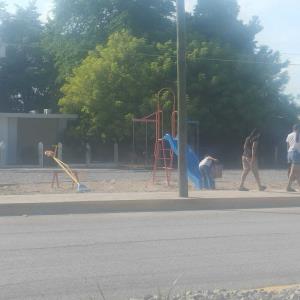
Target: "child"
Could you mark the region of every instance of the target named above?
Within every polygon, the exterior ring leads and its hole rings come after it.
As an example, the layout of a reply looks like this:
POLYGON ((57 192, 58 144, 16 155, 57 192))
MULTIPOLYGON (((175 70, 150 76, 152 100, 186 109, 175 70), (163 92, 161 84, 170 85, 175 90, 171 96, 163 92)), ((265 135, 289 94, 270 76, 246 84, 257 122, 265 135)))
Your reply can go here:
POLYGON ((203 179, 203 187, 207 188, 208 189, 215 189, 215 182, 212 173, 212 166, 213 162, 218 162, 218 160, 208 155, 205 155, 203 160, 201 160, 199 164, 199 168, 201 175, 203 179))

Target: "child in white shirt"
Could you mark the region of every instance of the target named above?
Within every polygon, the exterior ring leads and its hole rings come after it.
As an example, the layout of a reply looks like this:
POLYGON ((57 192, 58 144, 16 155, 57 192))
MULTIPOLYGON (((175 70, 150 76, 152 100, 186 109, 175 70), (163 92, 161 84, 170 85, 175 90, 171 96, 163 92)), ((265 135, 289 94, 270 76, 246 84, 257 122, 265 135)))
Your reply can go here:
POLYGON ((218 160, 209 155, 205 155, 204 159, 201 160, 199 164, 199 168, 202 178, 203 183, 203 187, 207 188, 208 189, 215 189, 215 181, 212 174, 212 165, 214 162, 218 162, 218 160))

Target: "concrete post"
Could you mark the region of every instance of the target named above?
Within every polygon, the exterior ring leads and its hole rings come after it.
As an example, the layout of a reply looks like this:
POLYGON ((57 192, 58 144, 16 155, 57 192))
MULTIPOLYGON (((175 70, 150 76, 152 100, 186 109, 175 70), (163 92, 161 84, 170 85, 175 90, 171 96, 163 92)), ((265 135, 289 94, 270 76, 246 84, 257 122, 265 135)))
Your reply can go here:
POLYGON ((62 143, 58 143, 57 156, 59 160, 62 160, 63 154, 63 147, 62 143))
POLYGON ((2 41, 0 38, 0 58, 5 58, 6 56, 6 46, 2 41))
POLYGON ((117 166, 119 163, 119 154, 118 143, 114 143, 114 164, 117 166))
POLYGON ((91 147, 89 143, 86 143, 86 164, 88 167, 91 163, 91 147))
POLYGON ((2 166, 6 165, 6 155, 5 150, 6 152, 6 146, 4 141, 1 141, 0 144, 0 166, 2 166))
POLYGON ((42 142, 39 142, 38 145, 38 159, 39 167, 42 168, 44 167, 44 147, 42 142))
POLYGON ((279 158, 278 160, 279 156, 279 151, 278 146, 275 146, 274 153, 274 161, 276 168, 278 165, 278 164, 279 158))

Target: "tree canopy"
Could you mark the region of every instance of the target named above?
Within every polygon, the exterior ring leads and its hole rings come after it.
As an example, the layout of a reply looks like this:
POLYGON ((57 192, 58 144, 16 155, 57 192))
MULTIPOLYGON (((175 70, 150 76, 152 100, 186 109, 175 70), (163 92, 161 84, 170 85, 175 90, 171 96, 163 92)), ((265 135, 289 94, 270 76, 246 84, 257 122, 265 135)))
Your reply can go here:
POLYGON ((141 0, 137 1, 129 0, 95 0, 87 2, 79 0, 55 0, 54 17, 48 24, 45 39, 45 46, 54 57, 59 73, 60 82, 63 82, 66 76, 70 75, 73 68, 77 66, 88 53, 89 50, 93 50, 97 44, 105 43, 109 35, 122 30, 126 30, 134 36, 143 37, 152 41, 167 41, 175 32, 175 28, 171 18, 174 12, 174 4, 172 0, 141 0))
POLYGON ((253 52, 256 46, 255 35, 260 32, 262 28, 257 17, 253 17, 248 24, 242 23, 244 22, 238 19, 239 11, 239 7, 236 0, 202 0, 197 3, 192 16, 188 18, 188 32, 193 34, 194 38, 203 38, 209 41, 217 41, 223 45, 229 45, 236 50, 250 53, 253 52))
POLYGON ((41 41, 43 33, 43 28, 34 4, 30 4, 27 8, 18 7, 16 13, 12 15, 3 10, 1 15, 0 34, 1 40, 7 45, 6 50, 6 57, 0 60, 0 88, 1 92, 0 99, 0 111, 12 111, 19 112, 33 110, 51 106, 50 104, 53 100, 52 90, 54 75, 54 70, 52 60, 41 46, 41 41))
MULTIPOLYGON (((58 105, 62 112, 74 112, 79 114, 80 120, 76 132, 83 139, 88 139, 128 141, 130 137, 130 121, 133 116, 140 116, 150 113, 154 110, 155 93, 162 87, 176 87, 176 69, 175 0, 93 0, 88 2, 79 0, 54 0, 53 17, 45 24, 40 23, 34 4, 24 8, 19 8, 15 14, 9 14, 0 3, 0 36, 8 45, 8 56, 0 61, 1 111, 25 111, 58 105)), ((285 87, 288 81, 286 70, 288 62, 282 61, 279 53, 265 46, 257 45, 256 36, 262 29, 258 17, 253 17, 247 24, 239 19, 239 7, 236 0, 199 0, 193 12, 187 14, 187 93, 189 118, 200 122, 200 134, 202 139, 210 143, 216 140, 220 143, 233 143, 255 127, 260 127, 273 139, 278 139, 279 133, 297 119, 298 108, 293 98, 285 93, 285 87)))
POLYGON ((66 83, 62 89, 64 96, 59 103, 63 111, 68 112, 78 113, 83 116, 80 128, 88 136, 96 136, 100 139, 106 140, 107 139, 120 140, 129 135, 129 130, 133 116, 141 112, 141 107, 147 104, 146 100, 148 100, 154 90, 151 90, 151 68, 150 59, 145 59, 142 53, 151 53, 151 47, 147 45, 143 38, 137 38, 130 35, 125 31, 112 34, 107 43, 103 46, 97 46, 74 71, 72 76, 68 78, 66 83))

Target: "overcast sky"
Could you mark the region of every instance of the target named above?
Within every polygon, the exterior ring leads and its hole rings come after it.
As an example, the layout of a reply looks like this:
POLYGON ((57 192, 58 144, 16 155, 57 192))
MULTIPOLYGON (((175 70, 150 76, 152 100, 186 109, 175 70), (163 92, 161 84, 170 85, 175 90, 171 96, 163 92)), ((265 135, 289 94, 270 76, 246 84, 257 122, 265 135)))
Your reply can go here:
MULTIPOLYGON (((264 30, 257 36, 257 40, 260 44, 264 44, 269 46, 273 49, 281 52, 284 59, 289 59, 292 64, 299 64, 299 65, 291 65, 288 70, 291 79, 286 91, 295 95, 300 94, 300 35, 299 33, 300 23, 299 13, 300 9, 300 0, 288 0, 284 1, 280 0, 238 0, 240 7, 240 18, 245 21, 248 21, 251 17, 255 15, 259 17, 264 28, 264 30)), ((42 20, 46 20, 52 6, 52 0, 37 0, 37 5, 41 14, 42 20)), ((28 4, 29 0, 6 0, 8 7, 13 12, 15 5, 23 6, 28 4)), ((186 0, 186 9, 191 11, 197 0, 186 0)))

